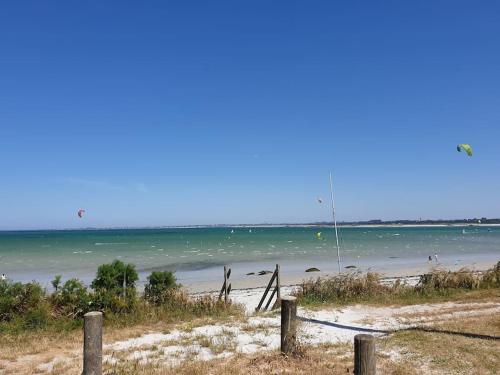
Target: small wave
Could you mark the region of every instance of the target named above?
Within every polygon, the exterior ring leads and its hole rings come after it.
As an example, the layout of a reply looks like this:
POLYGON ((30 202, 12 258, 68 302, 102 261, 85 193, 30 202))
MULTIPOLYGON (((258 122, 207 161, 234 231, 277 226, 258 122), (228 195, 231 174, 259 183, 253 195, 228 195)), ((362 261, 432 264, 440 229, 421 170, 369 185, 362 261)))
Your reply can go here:
POLYGON ((112 245, 126 245, 129 243, 124 243, 108 242, 103 242, 105 243, 99 242, 94 243, 95 246, 112 245))

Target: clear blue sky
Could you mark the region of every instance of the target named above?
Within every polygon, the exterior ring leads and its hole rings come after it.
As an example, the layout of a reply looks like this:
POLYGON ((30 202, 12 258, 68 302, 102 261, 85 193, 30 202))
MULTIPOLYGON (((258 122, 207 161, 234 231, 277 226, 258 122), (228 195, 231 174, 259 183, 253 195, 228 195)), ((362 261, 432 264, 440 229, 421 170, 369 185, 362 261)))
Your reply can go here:
POLYGON ((328 197, 328 171, 333 170, 339 220, 422 218, 500 217, 500 3, 493 1, 449 1, 343 1, 256 1, 200 2, 132 1, 13 1, 0 6, 0 229, 86 227, 318 221, 329 219, 328 205, 316 203, 316 196, 328 197), (455 150, 456 143, 471 143, 476 153, 471 159, 455 150), (82 206, 88 213, 82 221, 76 218, 76 210, 82 206))

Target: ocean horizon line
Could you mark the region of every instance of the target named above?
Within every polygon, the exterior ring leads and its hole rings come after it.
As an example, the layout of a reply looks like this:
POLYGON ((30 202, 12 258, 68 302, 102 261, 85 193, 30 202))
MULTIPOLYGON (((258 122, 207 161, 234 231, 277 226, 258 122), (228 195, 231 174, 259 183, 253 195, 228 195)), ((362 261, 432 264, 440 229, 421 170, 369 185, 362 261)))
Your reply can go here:
MULTIPOLYGON (((147 230, 170 229, 237 228, 274 228, 294 227, 298 228, 303 227, 326 227, 333 226, 334 222, 316 222, 312 223, 258 223, 252 224, 248 223, 232 224, 203 224, 181 225, 151 226, 122 226, 100 227, 84 227, 48 228, 18 229, 0 229, 0 233, 19 232, 34 232, 45 231, 49 232, 64 231, 95 231, 118 230, 147 230)), ((359 228, 368 227, 376 228, 391 227, 438 227, 455 226, 459 227, 464 226, 500 226, 500 218, 487 219, 488 222, 482 222, 481 219, 473 218, 475 219, 424 219, 420 221, 404 219, 396 220, 373 220, 361 221, 337 222, 337 226, 346 228, 351 227, 355 227, 359 228)))

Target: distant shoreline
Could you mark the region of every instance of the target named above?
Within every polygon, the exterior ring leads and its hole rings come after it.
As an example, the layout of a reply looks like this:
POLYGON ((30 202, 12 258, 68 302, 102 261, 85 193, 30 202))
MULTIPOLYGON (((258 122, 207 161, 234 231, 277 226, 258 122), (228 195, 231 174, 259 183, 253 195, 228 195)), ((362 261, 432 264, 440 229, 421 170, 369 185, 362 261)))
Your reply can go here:
MULTIPOLYGON (((310 224, 231 224, 207 225, 164 226, 144 227, 105 227, 101 228, 95 227, 82 228, 38 229, 0 229, 0 233, 13 232, 29 232, 48 231, 52 232, 61 231, 95 231, 118 230, 150 230, 173 229, 205 229, 228 228, 288 228, 323 228, 333 226, 333 223, 312 223, 310 224)), ((449 223, 444 222, 442 223, 424 223, 420 224, 416 223, 407 224, 387 223, 368 224, 358 223, 360 224, 340 223, 336 224, 340 228, 412 228, 451 227, 500 227, 500 223, 485 223, 471 222, 449 223)))

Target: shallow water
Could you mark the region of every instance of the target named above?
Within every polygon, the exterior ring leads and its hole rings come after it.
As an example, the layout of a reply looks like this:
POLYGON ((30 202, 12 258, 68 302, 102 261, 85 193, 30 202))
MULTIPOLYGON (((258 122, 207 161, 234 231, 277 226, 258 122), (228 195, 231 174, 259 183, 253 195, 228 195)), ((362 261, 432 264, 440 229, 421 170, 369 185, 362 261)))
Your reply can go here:
MULTIPOLYGON (((142 278, 152 270, 175 270, 180 280, 189 283, 208 281, 216 275, 220 265, 231 264, 242 271, 259 271, 263 267, 270 268, 275 263, 286 264, 291 271, 314 266, 327 270, 333 270, 337 268, 335 238, 332 228, 291 227, 219 228, 188 228, 58 231, 30 231, 0 232, 0 272, 6 274, 10 279, 23 281, 36 280, 45 285, 58 273, 64 278, 77 277, 88 283, 93 278, 98 265, 118 259, 135 264, 142 278)), ((352 265, 364 269, 382 270, 414 267, 426 264, 429 255, 438 254, 439 261, 446 265, 472 264, 476 262, 494 262, 500 259, 500 227, 426 227, 408 228, 394 227, 376 228, 348 227, 339 229, 342 267, 352 265)))

